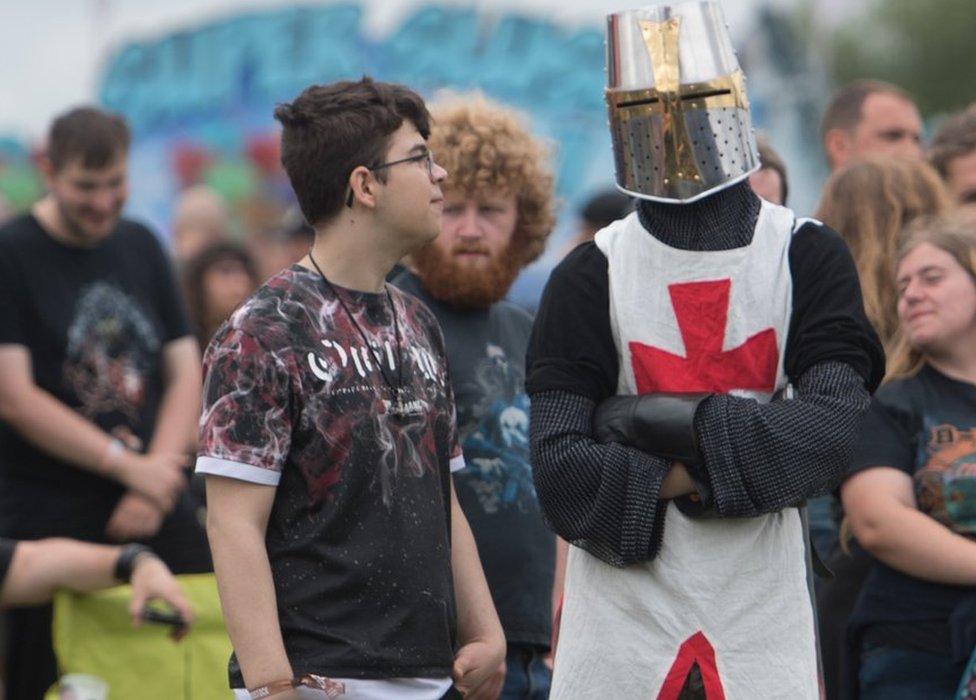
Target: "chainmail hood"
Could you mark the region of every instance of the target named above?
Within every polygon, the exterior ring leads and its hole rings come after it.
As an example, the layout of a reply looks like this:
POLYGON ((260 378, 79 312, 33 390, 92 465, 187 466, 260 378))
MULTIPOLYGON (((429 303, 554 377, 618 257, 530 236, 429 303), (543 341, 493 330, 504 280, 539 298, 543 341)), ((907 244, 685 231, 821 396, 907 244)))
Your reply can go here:
POLYGON ((695 202, 682 204, 673 204, 637 199, 637 210, 640 223, 652 235, 666 245, 683 250, 718 251, 746 246, 751 242, 761 207, 761 202, 746 180, 695 202))

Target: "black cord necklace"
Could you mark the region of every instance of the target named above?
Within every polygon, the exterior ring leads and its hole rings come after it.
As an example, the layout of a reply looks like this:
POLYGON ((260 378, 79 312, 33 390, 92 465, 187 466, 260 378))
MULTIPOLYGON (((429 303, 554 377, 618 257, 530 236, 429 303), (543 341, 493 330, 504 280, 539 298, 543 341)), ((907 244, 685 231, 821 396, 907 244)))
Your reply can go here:
POLYGON ((389 304, 394 326, 397 360, 398 382, 395 386, 383 367, 382 359, 370 343, 364 331, 334 286, 327 278, 309 251, 308 257, 321 278, 327 285, 332 293, 338 300, 349 318, 355 326, 374 359, 384 379, 394 396, 395 402, 390 406, 394 415, 401 416, 406 415, 406 408, 402 400, 403 378, 402 345, 400 336, 397 311, 388 286, 384 286, 389 304))

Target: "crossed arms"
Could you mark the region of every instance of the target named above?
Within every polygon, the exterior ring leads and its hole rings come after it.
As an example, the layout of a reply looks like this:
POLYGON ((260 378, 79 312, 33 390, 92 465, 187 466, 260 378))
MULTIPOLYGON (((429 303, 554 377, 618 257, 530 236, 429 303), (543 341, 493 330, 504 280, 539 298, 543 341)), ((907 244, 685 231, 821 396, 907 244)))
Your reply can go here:
POLYGON ((114 437, 34 383, 31 355, 27 347, 15 344, 0 345, 0 419, 38 448, 77 467, 119 482, 129 490, 120 502, 115 515, 109 524, 110 534, 121 540, 150 536, 158 529, 163 514, 172 508, 185 484, 183 469, 187 463, 186 452, 195 442, 201 376, 199 352, 194 337, 183 337, 170 342, 163 348, 164 392, 152 439, 145 454, 140 453, 131 443, 118 450, 113 447, 114 437), (155 523, 154 527, 147 531, 147 523, 155 523))
POLYGON ((806 227, 795 234, 790 250, 794 276, 794 303, 783 366, 797 388, 794 400, 767 403, 718 393, 704 398, 688 421, 697 447, 697 460, 676 465, 671 446, 636 433, 601 442, 594 428, 594 415, 600 403, 616 393, 618 379, 617 352, 609 317, 607 261, 596 248, 579 247, 553 272, 538 310, 529 353, 527 388, 532 400, 531 441, 533 471, 540 503, 552 527, 562 537, 617 567, 655 558, 663 536, 664 500, 673 499, 689 515, 709 510, 719 517, 748 517, 781 510, 834 487, 844 473, 871 390, 881 378, 884 362, 880 344, 863 314, 856 272, 841 238, 823 227, 806 227), (698 503, 685 496, 697 492, 698 503))

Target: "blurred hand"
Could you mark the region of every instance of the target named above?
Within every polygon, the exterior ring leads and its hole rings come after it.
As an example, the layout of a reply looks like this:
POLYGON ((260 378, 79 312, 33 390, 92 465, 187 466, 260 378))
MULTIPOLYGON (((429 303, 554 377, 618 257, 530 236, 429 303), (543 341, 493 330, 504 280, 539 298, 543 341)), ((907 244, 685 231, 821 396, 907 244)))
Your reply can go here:
POLYGON ((154 555, 140 555, 136 560, 130 582, 132 586, 132 597, 129 607, 129 612, 134 627, 139 627, 143 622, 141 614, 147 603, 153 600, 160 600, 166 603, 178 613, 186 623, 184 627, 172 631, 171 635, 174 640, 179 640, 188 632, 194 618, 193 613, 178 582, 163 562, 154 555))
MULTIPOLYGON (((452 677, 455 686, 460 693, 466 697, 482 697, 471 694, 488 681, 496 678, 501 669, 501 680, 504 681, 504 669, 505 645, 503 637, 501 643, 488 641, 475 641, 465 645, 459 649, 455 656, 452 672, 452 677)), ((497 698, 497 692, 494 696, 486 695, 483 697, 497 698)), ((499 684, 498 690, 502 689, 499 684)))
POLYGON ((127 487, 144 495, 154 503, 165 513, 172 509, 179 495, 186 486, 186 479, 183 471, 190 461, 186 455, 178 453, 152 453, 143 455, 129 451, 121 462, 120 481, 127 487))
POLYGON ((154 502, 139 493, 130 491, 120 499, 106 526, 106 534, 111 540, 119 542, 126 542, 151 538, 157 533, 163 521, 163 514, 154 502))
POLYGON ((143 444, 141 439, 133 433, 129 427, 123 425, 119 425, 112 429, 110 434, 121 441, 127 449, 137 452, 141 452, 143 444))
POLYGON ((504 685, 507 668, 506 660, 503 660, 496 670, 479 686, 464 694, 465 700, 497 700, 500 696, 504 685))
POLYGON ((700 498, 697 492, 697 487, 684 464, 678 461, 672 461, 670 470, 662 482, 659 492, 659 499, 665 500, 693 494, 697 502, 700 498))

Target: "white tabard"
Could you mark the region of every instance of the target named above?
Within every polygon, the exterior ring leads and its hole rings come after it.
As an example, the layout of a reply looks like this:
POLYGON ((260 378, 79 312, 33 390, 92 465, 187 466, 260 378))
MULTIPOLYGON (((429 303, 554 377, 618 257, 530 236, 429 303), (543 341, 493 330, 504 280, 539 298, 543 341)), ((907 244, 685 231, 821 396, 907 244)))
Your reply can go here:
MULTIPOLYGON (((698 663, 708 699, 819 698, 813 614, 807 586, 804 538, 798 511, 794 508, 756 518, 691 519, 667 503, 662 548, 654 560, 618 570, 580 549, 571 546, 552 692, 554 698, 676 699, 692 665, 698 663)), ((608 259, 611 326, 619 358, 618 394, 724 392, 767 402, 787 383, 782 364, 792 306, 792 284, 788 258, 790 239, 798 224, 790 210, 763 202, 751 245, 727 251, 683 251, 663 244, 645 231, 635 213, 596 234, 596 244, 608 259)))

